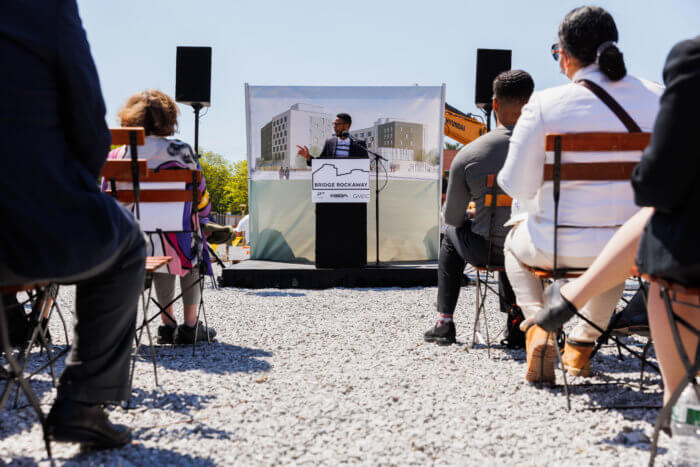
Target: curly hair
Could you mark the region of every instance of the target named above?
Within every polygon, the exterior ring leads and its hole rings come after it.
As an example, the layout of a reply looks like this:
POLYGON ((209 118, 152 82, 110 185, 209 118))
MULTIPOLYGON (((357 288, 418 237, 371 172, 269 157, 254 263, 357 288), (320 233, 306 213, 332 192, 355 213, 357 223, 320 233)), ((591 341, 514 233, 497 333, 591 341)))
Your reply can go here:
POLYGON ((493 80, 493 94, 497 99, 516 102, 522 105, 528 101, 534 89, 534 82, 530 74, 523 70, 509 70, 501 73, 493 80))
POLYGON ((133 95, 127 101, 118 113, 118 117, 122 126, 144 127, 146 135, 167 136, 173 135, 177 129, 178 122, 177 121, 179 110, 173 99, 166 94, 158 90, 151 89, 133 95))

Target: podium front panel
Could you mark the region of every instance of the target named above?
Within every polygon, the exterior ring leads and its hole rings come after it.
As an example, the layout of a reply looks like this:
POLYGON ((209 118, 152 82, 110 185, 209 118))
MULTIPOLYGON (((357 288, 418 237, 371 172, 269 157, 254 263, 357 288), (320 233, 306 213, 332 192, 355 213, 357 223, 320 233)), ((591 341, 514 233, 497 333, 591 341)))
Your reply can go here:
POLYGON ((363 203, 316 203, 316 228, 315 251, 315 263, 317 268, 339 268, 364 267, 367 262, 367 205, 363 203))

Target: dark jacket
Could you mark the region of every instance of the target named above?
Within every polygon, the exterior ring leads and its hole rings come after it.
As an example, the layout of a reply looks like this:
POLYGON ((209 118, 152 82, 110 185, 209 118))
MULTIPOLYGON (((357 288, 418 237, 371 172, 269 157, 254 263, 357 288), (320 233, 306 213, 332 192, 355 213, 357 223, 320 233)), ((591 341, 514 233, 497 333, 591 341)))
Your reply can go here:
POLYGON ((84 272, 111 257, 134 222, 118 204, 98 189, 97 180, 106 158, 110 143, 110 136, 105 123, 105 107, 98 78, 78 12, 75 0, 3 0, 0 4, 0 139, 2 143, 2 169, 0 175, 0 258, 14 273, 31 278, 61 278, 84 272))
POLYGON ((697 133, 700 126, 700 35, 694 39, 681 42, 673 47, 667 58, 663 74, 666 89, 661 99, 661 106, 655 124, 651 140, 633 174, 632 179, 636 203, 641 206, 654 206, 655 212, 645 228, 638 251, 637 260, 640 271, 680 282, 685 285, 700 286, 700 249, 697 236, 700 228, 700 148, 697 139, 697 133))
MULTIPOLYGON (((351 140, 349 154, 349 158, 369 158, 366 148, 366 143, 361 140, 351 140)), ((322 151, 318 158, 324 159, 331 158, 335 158, 338 137, 334 136, 325 141, 322 151)), ((307 166, 311 166, 311 158, 307 162, 307 166)))

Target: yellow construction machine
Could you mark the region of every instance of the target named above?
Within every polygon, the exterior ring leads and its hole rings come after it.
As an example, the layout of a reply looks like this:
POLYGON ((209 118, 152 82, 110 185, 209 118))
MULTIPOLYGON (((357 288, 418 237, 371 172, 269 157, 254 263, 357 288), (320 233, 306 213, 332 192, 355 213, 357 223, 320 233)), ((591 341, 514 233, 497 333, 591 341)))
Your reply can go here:
POLYGON ((445 106, 445 114, 444 135, 453 139, 464 145, 469 143, 486 133, 487 126, 479 117, 462 112, 446 103, 445 106))

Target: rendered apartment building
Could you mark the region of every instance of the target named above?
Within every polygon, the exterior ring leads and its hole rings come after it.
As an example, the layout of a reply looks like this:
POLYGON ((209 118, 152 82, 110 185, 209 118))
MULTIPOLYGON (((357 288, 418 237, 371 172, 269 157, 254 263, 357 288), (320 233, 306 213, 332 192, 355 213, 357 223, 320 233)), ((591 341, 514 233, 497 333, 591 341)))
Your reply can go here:
POLYGON ((308 146, 313 156, 318 156, 322 150, 325 140, 332 135, 332 116, 321 106, 298 103, 293 105, 286 111, 275 116, 265 125, 261 129, 261 155, 257 162, 257 168, 283 168, 306 169, 306 164, 303 158, 297 156, 297 145, 304 145, 308 146))
POLYGON ((423 151, 423 124, 393 120, 386 118, 382 118, 377 120, 372 127, 355 130, 350 132, 353 137, 364 140, 367 144, 367 148, 377 153, 391 161, 414 161, 414 155, 423 151))

